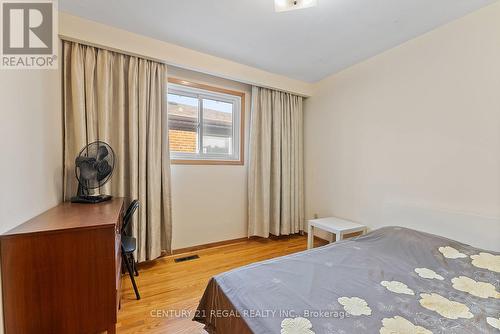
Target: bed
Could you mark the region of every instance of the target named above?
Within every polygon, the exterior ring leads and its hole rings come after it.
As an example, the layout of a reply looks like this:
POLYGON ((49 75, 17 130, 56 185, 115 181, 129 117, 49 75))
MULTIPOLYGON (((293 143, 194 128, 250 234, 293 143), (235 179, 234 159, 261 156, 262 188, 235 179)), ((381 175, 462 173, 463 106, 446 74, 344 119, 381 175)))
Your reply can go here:
POLYGON ((400 227, 385 227, 354 239, 343 241, 307 251, 246 266, 216 276, 211 279, 199 304, 194 320, 203 323, 208 333, 215 334, 277 333, 286 334, 321 334, 379 333, 384 334, 407 333, 423 334, 454 333, 500 333, 500 253, 478 249, 446 238, 400 227))

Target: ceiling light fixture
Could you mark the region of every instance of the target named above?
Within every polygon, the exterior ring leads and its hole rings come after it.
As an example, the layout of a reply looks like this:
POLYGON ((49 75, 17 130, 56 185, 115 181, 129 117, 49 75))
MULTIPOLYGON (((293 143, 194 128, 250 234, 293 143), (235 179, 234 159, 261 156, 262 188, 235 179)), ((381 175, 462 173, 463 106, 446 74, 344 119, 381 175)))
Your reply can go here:
POLYGON ((317 6, 317 1, 319 0, 274 0, 275 4, 275 11, 278 12, 288 11, 292 10, 301 9, 317 6))

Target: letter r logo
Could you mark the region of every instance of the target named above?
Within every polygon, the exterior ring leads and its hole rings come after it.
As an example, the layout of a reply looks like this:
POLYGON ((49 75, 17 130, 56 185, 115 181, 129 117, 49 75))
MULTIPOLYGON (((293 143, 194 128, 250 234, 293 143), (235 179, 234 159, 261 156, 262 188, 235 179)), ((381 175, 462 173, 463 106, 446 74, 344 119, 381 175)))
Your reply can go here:
POLYGON ((52 20, 53 6, 53 2, 2 2, 2 6, 3 54, 40 54, 51 54, 53 51, 53 24, 52 20))

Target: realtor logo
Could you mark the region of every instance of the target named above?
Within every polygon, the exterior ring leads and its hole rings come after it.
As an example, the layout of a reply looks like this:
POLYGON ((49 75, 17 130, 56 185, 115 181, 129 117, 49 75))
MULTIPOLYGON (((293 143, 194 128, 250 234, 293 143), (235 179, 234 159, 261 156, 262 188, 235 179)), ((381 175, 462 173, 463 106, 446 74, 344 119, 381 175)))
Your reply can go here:
POLYGON ((0 69, 57 69, 57 64, 57 2, 50 0, 35 0, 27 1, 5 0, 0 0, 2 24, 1 43, 2 41, 0 69))

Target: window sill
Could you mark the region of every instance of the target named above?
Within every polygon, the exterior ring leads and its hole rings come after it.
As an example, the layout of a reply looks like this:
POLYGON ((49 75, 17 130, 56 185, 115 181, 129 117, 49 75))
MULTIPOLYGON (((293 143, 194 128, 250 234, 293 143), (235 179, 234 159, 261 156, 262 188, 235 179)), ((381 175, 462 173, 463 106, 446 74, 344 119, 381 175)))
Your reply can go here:
POLYGON ((238 166, 242 166, 244 165, 244 161, 240 160, 201 160, 187 159, 183 160, 177 159, 172 159, 170 164, 177 165, 227 165, 238 166))

